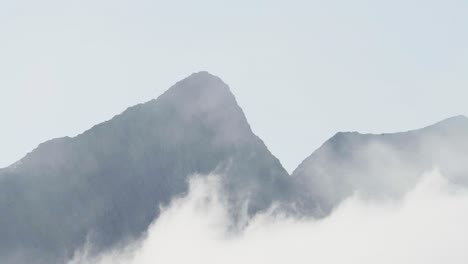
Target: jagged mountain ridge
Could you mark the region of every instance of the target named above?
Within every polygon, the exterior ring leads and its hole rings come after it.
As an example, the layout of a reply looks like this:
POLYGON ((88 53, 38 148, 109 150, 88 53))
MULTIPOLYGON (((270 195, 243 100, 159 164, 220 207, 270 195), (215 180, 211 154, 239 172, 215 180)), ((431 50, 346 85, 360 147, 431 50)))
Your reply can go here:
POLYGON ((125 240, 140 237, 159 212, 158 204, 164 205, 177 196, 183 195, 187 190, 187 180, 190 175, 216 173, 222 174, 222 184, 235 216, 243 201, 248 200, 248 212, 252 214, 269 207, 273 201, 288 200, 290 186, 289 175, 260 139, 253 133, 242 111, 228 87, 218 78, 206 72, 198 72, 177 83, 157 99, 132 107, 108 121, 100 124, 74 138, 60 138, 45 142, 18 162, 0 171, 0 261, 23 263, 33 260, 37 263, 61 263, 88 240, 92 240, 94 249, 99 250, 110 247, 125 240))

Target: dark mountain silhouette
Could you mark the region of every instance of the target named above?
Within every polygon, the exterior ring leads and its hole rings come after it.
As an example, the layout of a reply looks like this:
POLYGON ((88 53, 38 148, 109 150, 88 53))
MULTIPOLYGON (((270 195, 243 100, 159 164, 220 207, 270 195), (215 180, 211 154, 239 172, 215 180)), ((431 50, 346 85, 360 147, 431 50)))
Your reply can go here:
POLYGON ((468 118, 461 116, 457 116, 422 129, 407 132, 375 135, 371 134, 361 134, 356 132, 338 133, 326 142, 300 165, 292 174, 302 209, 317 216, 326 215, 344 199, 356 193, 369 198, 380 199, 400 197, 416 185, 425 172, 438 169, 444 177, 447 177, 450 181, 464 185, 468 185, 468 118))
POLYGON ((280 163, 268 150, 264 143, 252 131, 242 111, 226 84, 218 78, 206 72, 198 72, 177 83, 157 99, 129 108, 121 114, 73 138, 68 137, 55 139, 42 144, 18 162, 0 171, 0 263, 62 263, 88 240, 92 241, 94 250, 101 250, 141 235, 158 214, 160 204, 164 205, 177 196, 184 194, 187 190, 187 180, 191 175, 218 172, 222 175, 222 185, 235 218, 244 200, 249 201, 247 210, 249 214, 268 208, 272 202, 290 200, 291 190, 289 176, 280 163))
POLYGON ((400 133, 375 135, 352 132, 338 133, 326 142, 300 165, 291 177, 258 137, 254 134, 228 86, 218 78, 206 72, 198 72, 177 83, 157 99, 129 108, 121 114, 73 138, 65 137, 46 142, 11 166, 0 170, 0 263, 63 263, 88 242, 92 242, 92 254, 142 236, 150 224, 160 213, 159 205, 166 205, 173 199, 186 193, 188 189, 188 179, 194 175, 219 174, 223 194, 235 225, 242 219, 244 208, 248 216, 267 209, 275 202, 291 213, 319 217, 328 215, 340 202, 357 192, 373 199, 400 197, 415 185, 422 175, 436 166, 448 180, 468 186, 468 118, 461 116, 452 118, 422 129, 400 133))

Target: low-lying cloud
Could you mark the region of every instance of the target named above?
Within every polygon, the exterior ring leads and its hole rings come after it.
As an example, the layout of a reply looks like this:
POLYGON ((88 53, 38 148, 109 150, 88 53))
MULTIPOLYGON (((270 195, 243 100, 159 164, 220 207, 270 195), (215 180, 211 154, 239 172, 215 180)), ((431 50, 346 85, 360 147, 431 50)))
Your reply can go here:
POLYGON ((413 264, 448 263, 465 263, 468 259, 468 191, 449 182, 435 170, 425 175, 416 187, 399 200, 366 200, 356 195, 346 200, 327 217, 319 220, 293 217, 269 212, 259 215, 249 221, 245 228, 239 232, 229 231, 230 222, 227 210, 220 194, 216 176, 194 177, 190 184, 190 191, 187 196, 174 200, 170 206, 162 210, 160 217, 151 225, 146 236, 140 240, 97 256, 87 256, 86 248, 78 253, 69 264, 100 264, 199 263, 209 264, 258 263, 321 263, 373 263, 409 263, 413 264))

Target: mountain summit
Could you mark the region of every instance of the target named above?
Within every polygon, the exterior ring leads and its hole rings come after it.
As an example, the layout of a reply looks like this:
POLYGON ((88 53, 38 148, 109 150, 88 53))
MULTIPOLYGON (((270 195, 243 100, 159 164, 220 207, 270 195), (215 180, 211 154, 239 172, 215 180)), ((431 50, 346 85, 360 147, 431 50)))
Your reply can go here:
POLYGON ((18 162, 0 171, 0 263, 62 263, 87 242, 91 241, 96 250, 105 249, 129 239, 139 238, 159 213, 159 205, 166 205, 175 197, 182 195, 187 191, 188 178, 195 174, 219 174, 234 217, 240 212, 242 205, 248 202, 247 213, 251 214, 268 208, 272 202, 286 200, 290 194, 289 176, 280 163, 268 150, 264 144, 252 131, 228 86, 218 78, 206 72, 198 72, 177 83, 155 100, 129 108, 121 114, 73 138, 59 138, 44 143, 18 162))

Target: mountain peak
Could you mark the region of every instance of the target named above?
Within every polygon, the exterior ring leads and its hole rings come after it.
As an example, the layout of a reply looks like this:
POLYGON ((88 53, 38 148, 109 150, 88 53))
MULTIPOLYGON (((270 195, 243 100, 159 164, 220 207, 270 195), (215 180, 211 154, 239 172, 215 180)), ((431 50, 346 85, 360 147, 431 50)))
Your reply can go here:
POLYGON ((227 84, 223 82, 220 78, 206 71, 202 71, 193 73, 189 76, 179 81, 168 90, 181 89, 185 89, 196 90, 196 92, 206 92, 211 91, 211 92, 224 90, 230 92, 230 90, 227 84))
MULTIPOLYGON (((176 83, 159 97, 148 104, 149 108, 165 109, 161 111, 179 118, 188 124, 193 122, 202 123, 212 128, 216 128, 219 133, 219 138, 231 142, 245 141, 252 132, 250 127, 244 114, 237 102, 228 85, 219 78, 205 71, 195 73, 176 83)), ((161 112, 159 109, 155 112, 161 112)))
POLYGON ((220 78, 212 74, 207 71, 198 71, 193 73, 188 77, 186 78, 215 78, 219 79, 220 78))
POLYGON ((184 79, 176 83, 157 99, 160 101, 167 101, 177 105, 189 112, 210 111, 215 110, 227 105, 237 105, 234 95, 231 92, 229 86, 220 79, 220 78, 205 71, 201 71, 192 74, 184 79))
POLYGON ((13 169, 0 171, 0 210, 2 214, 0 221, 0 263, 17 261, 6 261, 2 257, 16 254, 27 255, 31 252, 45 252, 44 262, 35 258, 33 263, 58 263, 57 259, 66 258, 86 243, 88 234, 92 234, 94 250, 105 250, 126 240, 139 238, 160 213, 159 205, 167 205, 173 199, 187 193, 189 178, 195 175, 217 174, 232 217, 235 221, 240 220, 245 209, 249 215, 269 208, 272 204, 290 199, 291 185, 288 174, 262 141, 254 134, 228 86, 219 78, 206 72, 197 72, 178 82, 156 99, 132 107, 108 121, 97 125, 76 137, 54 140, 40 146, 25 157, 13 169), (73 208, 74 214, 63 214, 63 208, 73 208), (30 224, 29 219, 34 219, 34 225, 30 224))

